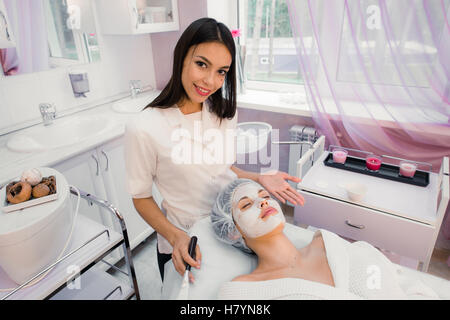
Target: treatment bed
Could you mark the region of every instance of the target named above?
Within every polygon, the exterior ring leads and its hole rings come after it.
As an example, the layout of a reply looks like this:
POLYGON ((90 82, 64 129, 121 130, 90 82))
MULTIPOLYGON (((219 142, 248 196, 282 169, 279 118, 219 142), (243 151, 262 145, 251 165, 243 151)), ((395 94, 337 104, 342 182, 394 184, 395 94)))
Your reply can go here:
MULTIPOLYGON (((257 265, 256 256, 249 255, 234 247, 223 243, 216 238, 209 217, 197 222, 188 233, 192 236, 197 236, 202 255, 201 269, 191 268, 196 281, 189 285, 188 300, 209 300, 218 299, 218 292, 222 285, 239 275, 250 273, 257 265)), ((394 264, 401 277, 401 287, 410 292, 414 290, 416 286, 431 288, 433 299, 450 299, 450 281, 422 272, 394 264)), ((162 299, 177 299, 182 283, 182 278, 174 268, 173 264, 170 260, 165 266, 165 277, 162 292, 162 299)), ((286 222, 285 232, 289 239, 299 248, 306 246, 312 239, 314 232, 286 222)), ((361 297, 350 294, 336 292, 318 297, 324 299, 356 299, 361 297)), ((413 295, 407 299, 422 299, 420 295, 413 295)), ((430 299, 430 295, 424 298, 430 299)))

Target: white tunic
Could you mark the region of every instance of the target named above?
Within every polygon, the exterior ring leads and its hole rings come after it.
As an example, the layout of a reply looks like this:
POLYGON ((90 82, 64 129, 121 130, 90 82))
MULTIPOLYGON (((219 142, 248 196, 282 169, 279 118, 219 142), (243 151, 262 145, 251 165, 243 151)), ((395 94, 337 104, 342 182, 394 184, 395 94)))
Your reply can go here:
MULTIPOLYGON (((127 175, 127 190, 133 198, 146 198, 152 196, 152 184, 155 183, 163 198, 162 209, 169 221, 180 229, 187 230, 198 220, 209 215, 214 202, 220 190, 237 177, 230 167, 236 160, 235 141, 237 118, 237 110, 233 120, 223 119, 220 125, 218 116, 209 111, 208 103, 204 103, 200 112, 189 115, 184 115, 177 106, 165 109, 157 108, 147 108, 127 123, 125 133, 125 155, 127 175)), ((172 248, 168 241, 158 234, 158 248, 161 253, 172 253, 172 248)))

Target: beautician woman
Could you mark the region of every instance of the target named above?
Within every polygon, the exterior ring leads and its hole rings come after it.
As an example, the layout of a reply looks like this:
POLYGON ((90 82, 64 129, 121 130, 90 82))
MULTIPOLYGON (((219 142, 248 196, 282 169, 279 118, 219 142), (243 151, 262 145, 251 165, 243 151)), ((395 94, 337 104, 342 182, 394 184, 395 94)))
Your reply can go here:
MULTIPOLYGON (((235 45, 231 32, 225 25, 210 18, 201 18, 188 26, 179 39, 174 50, 173 71, 170 80, 159 96, 131 121, 126 125, 125 142, 125 155, 127 170, 127 188, 133 199, 134 206, 142 217, 157 233, 157 249, 158 263, 162 280, 164 276, 164 264, 171 259, 176 270, 182 275, 185 270, 185 262, 196 268, 200 268, 201 252, 197 244, 195 261, 188 254, 189 237, 186 232, 198 220, 209 215, 218 192, 231 181, 237 178, 247 178, 258 182, 283 203, 287 200, 294 204, 303 204, 303 198, 292 188, 286 180, 301 181, 283 172, 277 172, 267 175, 244 171, 232 165, 236 161, 235 150, 227 150, 220 144, 224 148, 223 155, 232 153, 232 157, 226 157, 220 162, 207 162, 195 157, 197 151, 208 152, 208 146, 200 137, 208 130, 221 133, 223 137, 231 130, 235 130, 237 121, 236 97, 235 45), (154 181, 163 198, 162 211, 152 197, 152 185, 154 181)), ((190 281, 194 280, 190 273, 190 281)))

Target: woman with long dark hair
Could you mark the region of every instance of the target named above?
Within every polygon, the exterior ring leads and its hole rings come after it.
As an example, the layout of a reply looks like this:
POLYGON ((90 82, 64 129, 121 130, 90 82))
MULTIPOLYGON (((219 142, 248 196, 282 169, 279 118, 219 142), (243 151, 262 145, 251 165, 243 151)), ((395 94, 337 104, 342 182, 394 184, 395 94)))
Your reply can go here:
POLYGON ((303 199, 285 180, 289 179, 298 182, 299 180, 283 172, 266 175, 244 171, 233 166, 236 159, 234 144, 234 135, 237 121, 236 98, 236 80, 235 45, 231 32, 225 25, 210 18, 202 18, 191 23, 183 33, 177 43, 174 51, 172 75, 168 83, 157 98, 153 101, 134 119, 127 124, 125 136, 125 153, 127 168, 127 186, 136 209, 143 218, 158 234, 157 254, 161 277, 164 277, 164 264, 171 259, 176 269, 180 274, 184 274, 186 263, 200 269, 201 254, 199 244, 196 248, 196 260, 192 259, 188 253, 189 237, 186 232, 196 221, 209 215, 216 196, 223 187, 236 178, 247 178, 259 182, 281 201, 288 200, 295 204, 303 204, 303 199), (154 200, 152 194, 153 181, 164 199, 160 209, 154 200))

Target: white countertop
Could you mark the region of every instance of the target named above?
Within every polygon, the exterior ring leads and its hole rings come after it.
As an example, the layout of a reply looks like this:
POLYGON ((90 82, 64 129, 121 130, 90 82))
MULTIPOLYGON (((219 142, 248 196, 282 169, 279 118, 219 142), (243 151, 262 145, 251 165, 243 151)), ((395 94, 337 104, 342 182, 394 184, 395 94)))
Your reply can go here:
POLYGON ((327 156, 329 152, 325 151, 314 164, 304 177, 302 181, 298 184, 298 188, 304 190, 376 210, 432 225, 436 222, 438 184, 438 175, 435 173, 430 173, 430 180, 427 187, 422 187, 390 180, 370 176, 336 168, 325 166, 323 161, 327 156), (354 202, 348 198, 344 185, 350 182, 356 182, 361 183, 367 186, 367 192, 364 198, 358 202, 354 202))
MULTIPOLYGON (((75 114, 60 118, 61 119, 67 119, 81 115, 100 115, 108 117, 113 121, 113 125, 103 133, 95 135, 79 143, 64 147, 48 150, 44 152, 20 153, 11 151, 6 147, 6 143, 10 137, 17 133, 24 132, 33 128, 33 127, 14 132, 0 137, 0 185, 20 175, 25 170, 29 168, 50 166, 88 150, 109 141, 124 135, 125 123, 135 114, 129 113, 118 113, 112 110, 113 103, 107 103, 75 114)), ((36 126, 42 126, 42 123, 36 126)), ((58 121, 59 119, 53 120, 58 121)))

